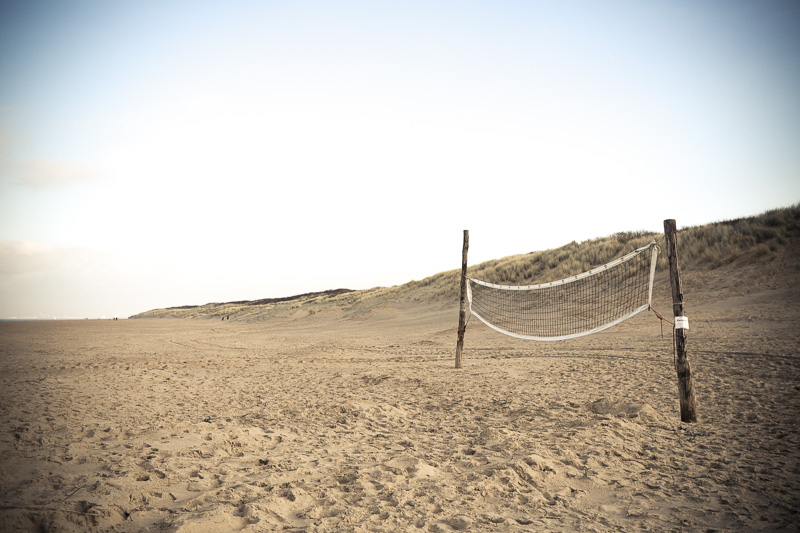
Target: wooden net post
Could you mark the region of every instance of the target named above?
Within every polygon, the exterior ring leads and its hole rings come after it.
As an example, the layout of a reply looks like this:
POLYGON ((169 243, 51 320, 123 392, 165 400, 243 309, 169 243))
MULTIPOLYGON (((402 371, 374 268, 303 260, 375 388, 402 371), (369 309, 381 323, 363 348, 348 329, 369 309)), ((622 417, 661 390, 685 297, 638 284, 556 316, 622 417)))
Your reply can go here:
POLYGON ((672 219, 664 220, 664 228, 669 265, 673 304, 673 312, 675 319, 675 336, 676 364, 680 402, 681 420, 685 422, 697 422, 695 393, 693 383, 691 366, 688 360, 686 350, 686 344, 688 328, 688 321, 685 317, 684 310, 684 302, 677 251, 677 236, 676 221, 672 219))
POLYGON ((456 349, 455 364, 456 369, 462 368, 462 355, 464 338, 466 326, 466 308, 467 298, 466 291, 467 289, 466 284, 467 258, 469 243, 469 231, 464 229, 463 236, 462 263, 460 289, 461 290, 457 345, 456 349))

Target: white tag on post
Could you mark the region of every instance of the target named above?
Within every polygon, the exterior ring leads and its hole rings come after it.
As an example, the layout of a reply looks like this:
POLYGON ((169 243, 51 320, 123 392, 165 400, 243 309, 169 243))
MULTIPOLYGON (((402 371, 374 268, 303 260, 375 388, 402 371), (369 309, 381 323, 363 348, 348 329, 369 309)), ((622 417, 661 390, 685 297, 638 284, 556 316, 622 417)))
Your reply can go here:
POLYGON ((689 330, 688 317, 682 316, 678 316, 676 317, 675 318, 675 328, 678 329, 684 329, 689 330))

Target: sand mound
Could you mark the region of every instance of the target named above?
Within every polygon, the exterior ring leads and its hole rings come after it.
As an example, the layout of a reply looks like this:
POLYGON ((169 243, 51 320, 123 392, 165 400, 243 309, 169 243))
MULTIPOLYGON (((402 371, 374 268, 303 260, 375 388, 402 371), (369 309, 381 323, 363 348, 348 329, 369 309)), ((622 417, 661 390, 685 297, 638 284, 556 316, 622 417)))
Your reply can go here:
POLYGON ((661 415, 651 406, 645 403, 633 402, 625 400, 615 400, 604 398, 593 401, 587 405, 587 409, 594 414, 603 415, 627 419, 637 419, 644 423, 650 423, 654 424, 667 422, 667 418, 661 415))

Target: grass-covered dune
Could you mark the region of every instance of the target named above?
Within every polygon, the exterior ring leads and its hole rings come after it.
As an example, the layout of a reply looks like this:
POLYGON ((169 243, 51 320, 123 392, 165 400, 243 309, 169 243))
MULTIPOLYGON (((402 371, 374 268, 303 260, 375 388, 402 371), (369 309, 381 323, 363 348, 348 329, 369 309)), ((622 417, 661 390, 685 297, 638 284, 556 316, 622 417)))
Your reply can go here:
MULTIPOLYGON (((394 287, 381 287, 358 291, 340 289, 288 297, 199 305, 191 305, 147 311, 130 318, 221 318, 256 320, 277 316, 294 316, 298 318, 313 315, 320 311, 337 310, 347 316, 358 316, 367 310, 391 305, 395 302, 438 302, 449 305, 458 299, 460 270, 458 268, 394 287)), ((723 221, 681 229, 678 235, 679 255, 683 271, 712 271, 716 269, 772 262, 787 250, 796 246, 800 232, 800 203, 791 207, 771 210, 757 216, 723 221)), ((515 255, 470 266, 468 276, 495 283, 506 284, 528 284, 545 282, 572 276, 608 262, 654 240, 664 249, 664 234, 643 231, 625 231, 579 243, 574 241, 557 248, 515 255)), ((658 272, 666 270, 666 256, 662 252, 659 256, 658 272)))

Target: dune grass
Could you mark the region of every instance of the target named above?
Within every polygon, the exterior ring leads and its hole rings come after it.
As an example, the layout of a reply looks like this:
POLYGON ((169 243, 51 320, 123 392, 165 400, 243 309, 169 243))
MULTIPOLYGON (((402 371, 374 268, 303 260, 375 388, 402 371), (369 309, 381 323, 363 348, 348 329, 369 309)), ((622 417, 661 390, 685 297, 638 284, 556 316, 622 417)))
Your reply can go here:
MULTIPOLYGON (((800 204, 787 208, 771 210, 757 216, 717 222, 709 224, 679 229, 678 236, 679 256, 683 268, 715 269, 738 261, 770 260, 778 250, 800 234, 800 204)), ((663 252, 665 245, 663 234, 644 231, 627 231, 579 243, 574 241, 555 249, 533 252, 492 260, 468 267, 468 276, 497 284, 521 285, 547 282, 572 276, 609 262, 655 240, 663 252)), ((398 296, 423 289, 431 295, 446 297, 458 297, 460 269, 455 269, 397 287, 393 292, 398 296)), ((660 252, 657 267, 659 271, 666 268, 666 254, 660 252)))

